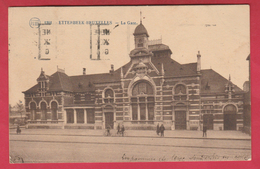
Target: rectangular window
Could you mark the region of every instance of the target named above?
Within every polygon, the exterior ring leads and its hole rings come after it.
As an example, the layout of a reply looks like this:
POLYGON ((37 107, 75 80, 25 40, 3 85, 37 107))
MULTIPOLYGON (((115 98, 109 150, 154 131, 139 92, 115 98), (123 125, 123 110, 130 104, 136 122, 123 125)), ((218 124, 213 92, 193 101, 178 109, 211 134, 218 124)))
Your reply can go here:
POLYGON ((149 102, 154 102, 154 97, 148 97, 147 100, 149 102))
POLYGON ((47 120, 47 111, 48 110, 44 109, 40 111, 42 112, 41 116, 41 120, 47 120))
POLYGON ((140 97, 139 100, 139 102, 145 102, 145 97, 140 97))
POLYGON ((138 120, 138 108, 137 104, 132 104, 132 120, 138 120))
POLYGON ((137 102, 137 98, 131 98, 131 102, 137 102))
POLYGON ((138 47, 143 47, 143 43, 138 43, 138 47))
POLYGON ((90 101, 91 99, 91 94, 85 94, 85 101, 90 101))
POLYGON ((67 123, 74 123, 74 114, 73 110, 66 110, 67 118, 67 123))
POLYGON ((154 104, 148 104, 148 120, 153 120, 154 118, 154 104))
POLYGON ((57 109, 53 109, 51 110, 52 112, 52 120, 57 120, 57 109))
POLYGON ((94 109, 90 109, 88 110, 87 111, 87 123, 91 124, 95 123, 95 118, 94 109))
POLYGON ((140 120, 146 120, 146 104, 140 104, 140 120))
POLYGON ((75 101, 81 101, 81 96, 82 95, 79 94, 75 95, 75 101))
POLYGON ((36 112, 33 108, 31 111, 31 120, 35 120, 36 119, 35 116, 36 112))
POLYGON ((84 110, 82 109, 76 109, 77 117, 77 123, 84 123, 84 110))

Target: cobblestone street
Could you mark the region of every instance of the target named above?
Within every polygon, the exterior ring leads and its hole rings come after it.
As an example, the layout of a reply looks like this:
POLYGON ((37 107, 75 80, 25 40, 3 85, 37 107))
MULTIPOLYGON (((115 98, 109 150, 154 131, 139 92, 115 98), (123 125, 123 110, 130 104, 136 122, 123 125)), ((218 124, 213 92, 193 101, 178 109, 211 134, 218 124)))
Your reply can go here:
MULTIPOLYGON (((205 138, 201 138, 201 132, 197 132, 198 137, 194 137, 196 136, 196 131, 166 131, 165 135, 169 137, 162 138, 156 135, 154 131, 127 131, 127 136, 123 137, 109 137, 103 136, 103 131, 99 130, 25 130, 24 128, 21 135, 15 135, 14 130, 10 130, 10 155, 12 159, 19 157, 23 159, 24 163, 46 163, 75 162, 133 162, 156 161, 219 161, 223 160, 227 161, 234 160, 247 160, 251 158, 251 140, 249 136, 239 132, 219 132, 209 131, 212 137, 205 138)), ((20 162, 16 160, 15 162, 20 162)))

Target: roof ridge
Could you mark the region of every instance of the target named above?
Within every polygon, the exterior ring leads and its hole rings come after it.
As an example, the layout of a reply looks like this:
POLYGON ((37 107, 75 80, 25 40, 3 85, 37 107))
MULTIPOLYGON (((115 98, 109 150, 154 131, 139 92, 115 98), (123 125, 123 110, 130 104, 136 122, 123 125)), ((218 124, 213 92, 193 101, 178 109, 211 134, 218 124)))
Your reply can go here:
POLYGON ((77 75, 67 76, 70 77, 74 77, 87 76, 100 75, 108 74, 109 75, 111 73, 99 73, 95 74, 89 74, 81 75, 77 75))
POLYGON ((201 71, 208 70, 214 70, 210 68, 208 69, 201 69, 201 71))
POLYGON ((197 64, 197 62, 194 62, 190 63, 180 64, 182 65, 195 64, 197 64))

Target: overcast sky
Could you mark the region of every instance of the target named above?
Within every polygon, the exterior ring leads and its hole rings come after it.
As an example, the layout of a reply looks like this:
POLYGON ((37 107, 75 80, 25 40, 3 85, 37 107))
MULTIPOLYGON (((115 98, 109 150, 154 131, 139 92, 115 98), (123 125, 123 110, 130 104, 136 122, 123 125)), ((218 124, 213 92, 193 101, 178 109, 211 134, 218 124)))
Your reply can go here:
MULTIPOLYGON (((244 82, 248 80, 248 62, 246 59, 250 52, 250 46, 249 5, 213 5, 209 6, 158 6, 104 7, 65 7, 53 8, 43 7, 9 8, 9 42, 10 46, 9 61, 9 93, 10 103, 13 105, 20 100, 24 101, 24 96, 21 92, 27 90, 35 84, 42 68, 48 76, 55 73, 58 67, 64 69, 67 75, 82 75, 82 68, 86 68, 88 74, 108 72, 112 63, 116 69, 130 61, 129 53, 134 47, 133 33, 135 28, 140 22, 140 11, 142 11, 142 21, 148 32, 150 40, 162 38, 162 42, 170 47, 172 51, 172 58, 180 63, 187 63, 196 62, 197 58, 197 52, 200 51, 201 55, 201 65, 202 69, 213 69, 227 79, 230 73, 232 82, 242 89, 244 82), (90 60, 90 27, 85 21, 111 21, 112 25, 101 27, 110 29, 111 33, 107 36, 101 36, 101 39, 109 39, 109 55, 101 55, 101 60, 90 60), (38 32, 38 28, 32 28, 29 22, 31 18, 38 18, 42 24, 45 21, 52 21, 52 25, 46 27, 51 28, 51 35, 45 36, 41 36, 41 48, 42 52, 48 47, 50 60, 38 60, 39 49, 37 44, 39 39, 38 32), (81 21, 85 24, 59 24, 61 21, 81 21), (44 45, 44 37, 49 40, 50 46, 44 45), (129 20, 132 24, 126 24, 129 20), (120 23, 125 21, 125 25, 120 23), (115 28, 118 21, 119 25, 115 28)), ((96 51, 96 47, 94 43, 93 48, 94 56, 96 51)), ((93 42, 96 38, 95 32, 93 32, 93 42)), ((100 49, 105 49, 103 44, 100 49)))

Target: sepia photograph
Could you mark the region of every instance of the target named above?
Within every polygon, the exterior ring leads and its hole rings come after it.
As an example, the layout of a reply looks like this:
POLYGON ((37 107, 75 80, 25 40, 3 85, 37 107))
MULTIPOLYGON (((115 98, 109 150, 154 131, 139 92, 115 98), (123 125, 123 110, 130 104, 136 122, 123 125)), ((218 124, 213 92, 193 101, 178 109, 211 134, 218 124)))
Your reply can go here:
POLYGON ((128 162, 174 162, 203 161, 251 161, 251 93, 250 70, 250 5, 163 5, 161 6, 112 6, 8 7, 8 34, 9 122, 9 163, 93 163, 128 162))

